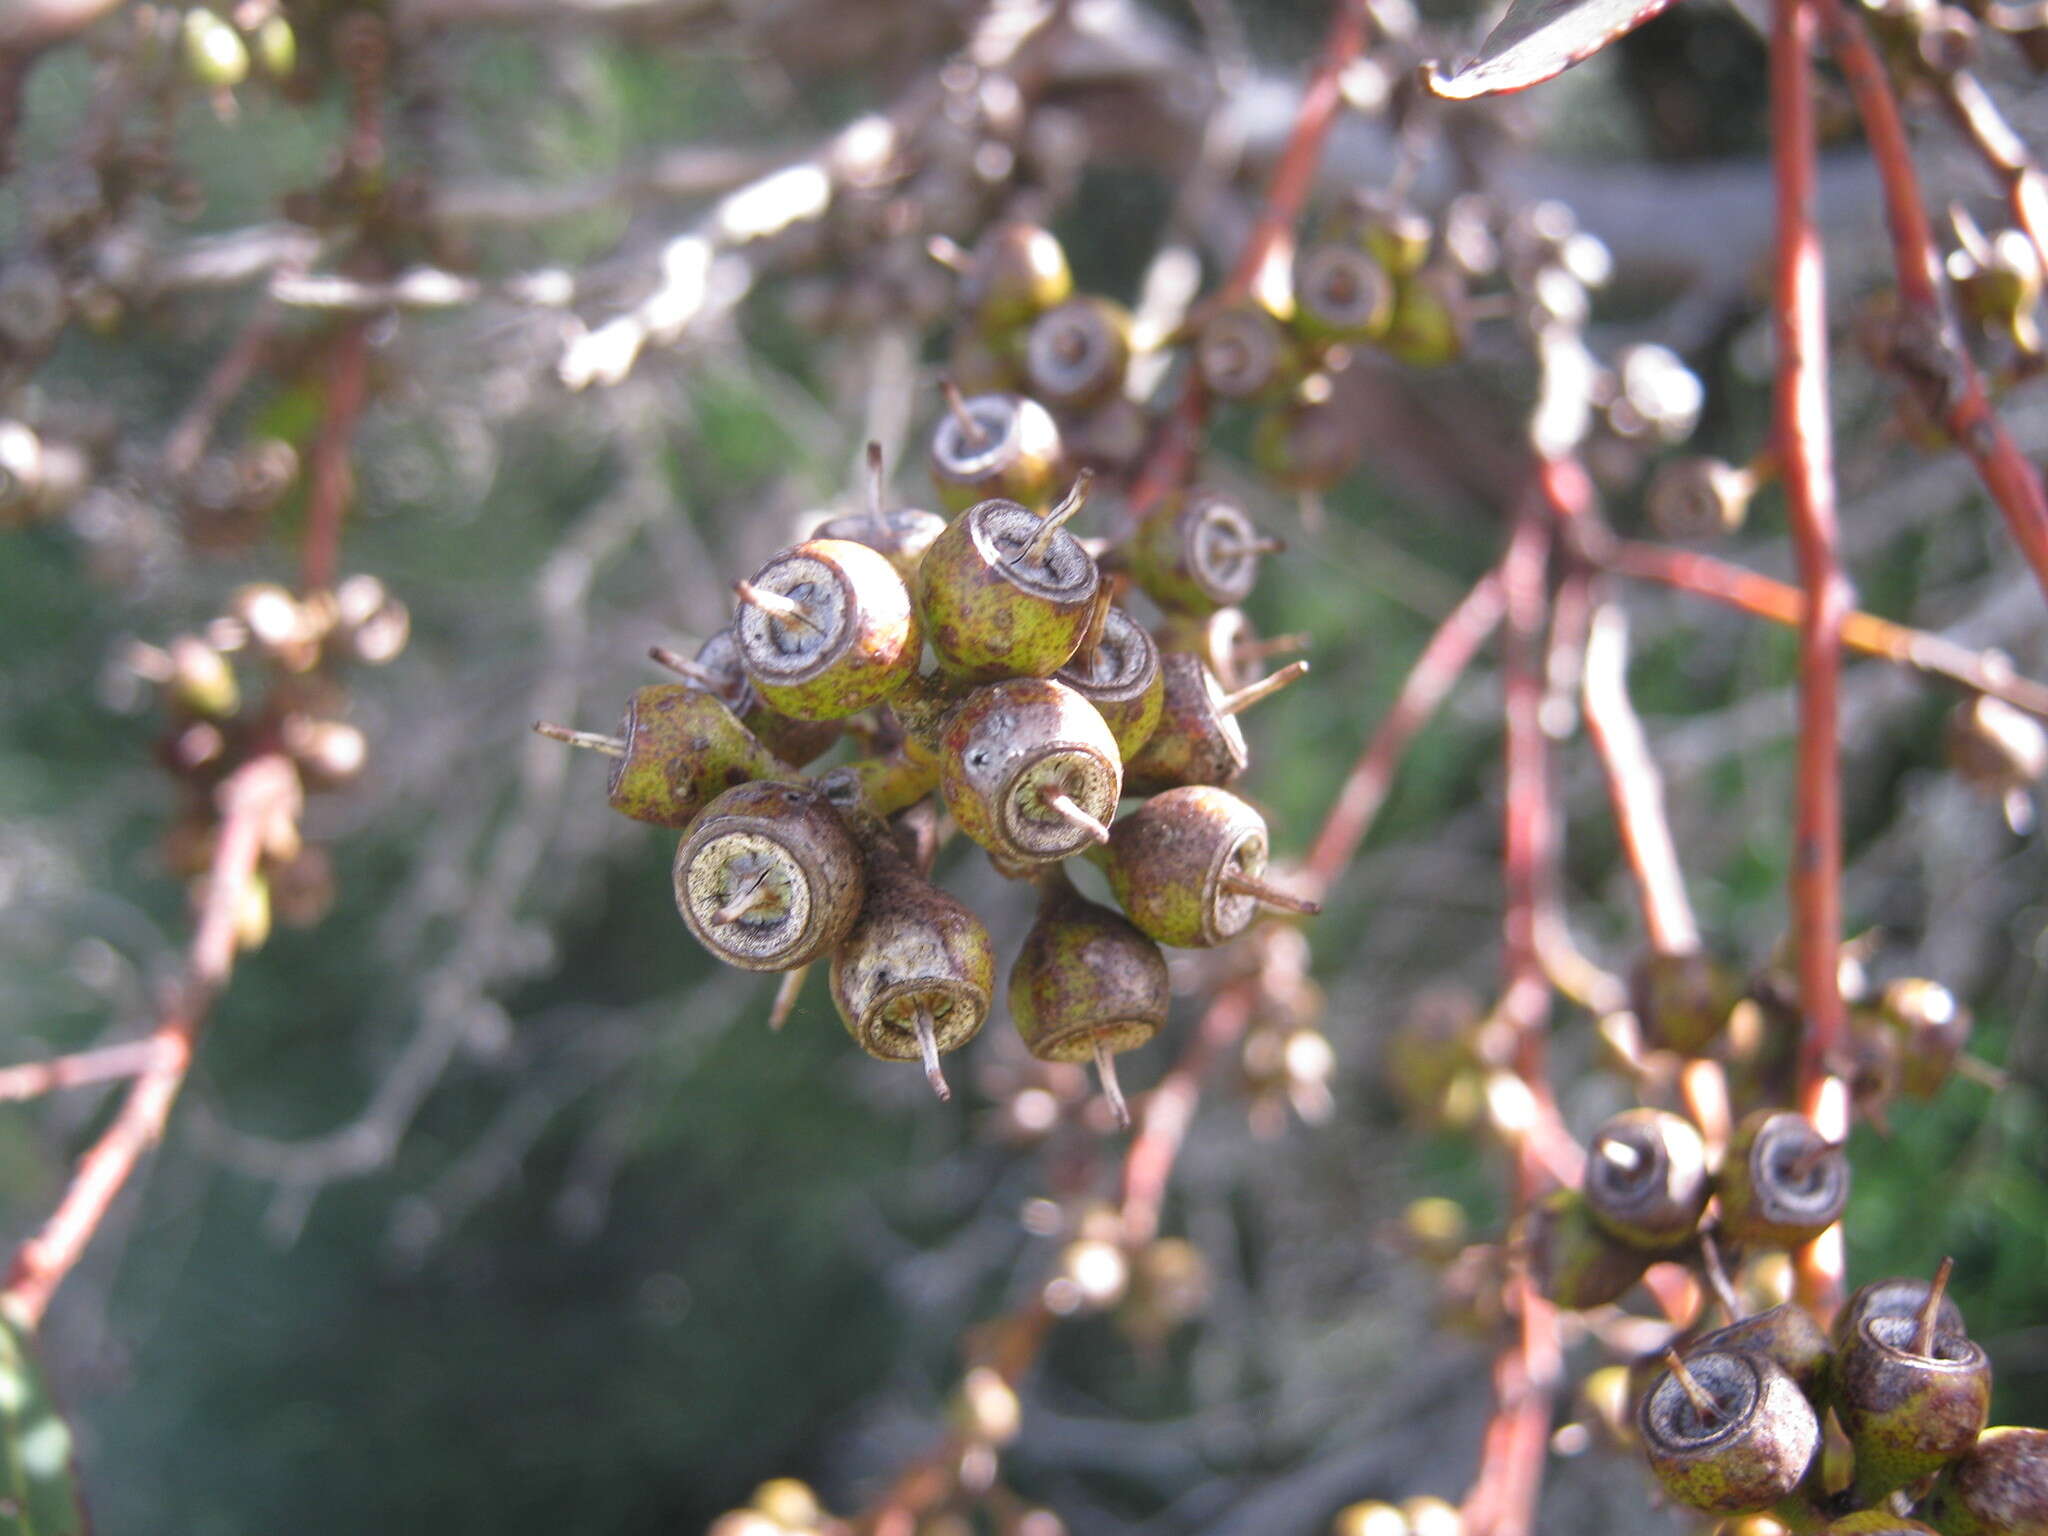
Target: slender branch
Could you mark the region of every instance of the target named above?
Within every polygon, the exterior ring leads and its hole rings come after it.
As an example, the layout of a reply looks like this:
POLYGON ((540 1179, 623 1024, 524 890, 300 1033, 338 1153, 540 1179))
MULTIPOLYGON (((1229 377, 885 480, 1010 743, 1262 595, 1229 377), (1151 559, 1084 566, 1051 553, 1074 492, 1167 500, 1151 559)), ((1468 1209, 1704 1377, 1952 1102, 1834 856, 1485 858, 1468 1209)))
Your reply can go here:
POLYGON ((1500 572, 1493 569, 1480 578, 1441 623, 1411 667, 1393 703, 1351 769, 1330 808, 1306 858, 1300 881, 1305 893, 1321 898, 1331 887, 1355 855, 1384 804, 1405 752, 1500 622, 1504 610, 1500 572))
POLYGON ((58 1287, 79 1261, 143 1154, 160 1139, 170 1111, 185 1080, 199 1031, 230 975, 238 946, 237 922, 267 836, 279 818, 296 818, 300 787, 295 768, 280 754, 254 758, 225 779, 218 794, 221 821, 203 902, 182 975, 149 1040, 155 1059, 137 1076, 113 1121, 78 1163, 68 1188, 50 1218, 16 1252, 0 1295, 0 1307, 22 1327, 37 1327, 58 1287))
POLYGON ((51 1092, 138 1076, 156 1065, 164 1052, 161 1042, 153 1036, 71 1054, 40 1062, 25 1063, 0 1069, 0 1101, 18 1101, 38 1097, 51 1092))
MULTIPOLYGON (((1896 94, 1862 22, 1836 0, 1816 0, 1862 122, 1882 184, 1902 311, 1893 360, 1929 416, 1940 421, 1968 455, 2045 593, 2048 589, 2048 497, 2041 476, 2012 439, 1992 407, 1978 368, 1957 336, 1940 289, 1940 262, 1896 94)), ((2023 145, 2010 169, 2015 189, 2032 184, 2031 196, 2017 196, 2015 211, 2038 247, 2043 233, 2038 223, 2028 224, 2028 208, 2039 215, 2040 176, 2027 165, 2023 145)), ((1945 92, 1952 102, 1983 95, 1973 80, 1960 76, 1945 92)), ((1981 105, 2009 138, 1985 96, 1981 105)))
POLYGON ((2023 139, 2013 131, 1980 81, 1966 70, 1957 70, 1940 79, 1939 89, 1945 108, 1988 167, 2003 182, 2015 225, 2028 236, 2044 266, 2048 268, 2048 180, 2033 160, 2023 139))
POLYGON ((350 452, 366 398, 369 356, 368 321, 353 318, 345 323, 334 341, 324 420, 311 451, 301 565, 301 585, 308 592, 331 587, 338 573, 341 528, 354 487, 350 452))
MULTIPOLYGON (((1800 623, 1797 776, 1789 892, 1805 1030, 1799 1055, 1803 1107, 1819 1121, 1833 1112, 1832 1066, 1846 1037, 1846 1016, 1839 984, 1842 842, 1838 732, 1841 635, 1851 593, 1837 556, 1823 259, 1814 220, 1817 135, 1813 64, 1817 0, 1774 0, 1769 66, 1777 229, 1774 269, 1777 375, 1775 426, 1805 607, 1800 623)), ((1841 1276, 1813 1263, 1813 1251, 1801 1255, 1800 1298, 1818 1314, 1831 1312, 1841 1276)), ((1819 1127, 1831 1140, 1847 1129, 1829 1124, 1819 1127)))
MULTIPOLYGON (((1904 626, 1857 609, 1843 615, 1841 640, 1848 648, 1997 698, 2044 719, 2048 719, 2048 686, 2013 674, 2004 663, 1938 635, 1904 626)), ((1633 541, 1615 541, 1603 555, 1607 568, 1633 578, 1657 582, 1787 626, 1803 624, 1806 597, 1796 587, 1700 552, 1633 541)))
POLYGON ((1626 678, 1627 644, 1626 621, 1619 607, 1604 603, 1592 617, 1583 675, 1583 713, 1592 741, 1601 760, 1626 860, 1635 880, 1651 947, 1662 954, 1695 953, 1700 946, 1698 927, 1686 890, 1665 811, 1662 780, 1628 693, 1626 678))
POLYGON ((1135 1246, 1150 1241, 1157 1233, 1167 1185, 1200 1096, 1203 1080, 1214 1057, 1238 1038, 1250 1022, 1257 991, 1255 980, 1245 977, 1222 988, 1213 999, 1182 1055, 1145 1099, 1144 1108, 1124 1161, 1122 1223, 1126 1242, 1135 1246))

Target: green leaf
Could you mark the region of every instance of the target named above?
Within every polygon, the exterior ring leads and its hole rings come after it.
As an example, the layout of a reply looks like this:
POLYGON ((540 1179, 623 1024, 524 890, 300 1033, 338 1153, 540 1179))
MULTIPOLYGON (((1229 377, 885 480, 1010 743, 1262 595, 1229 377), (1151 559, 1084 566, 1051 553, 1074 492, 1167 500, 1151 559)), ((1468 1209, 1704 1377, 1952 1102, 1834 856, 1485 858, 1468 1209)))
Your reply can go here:
POLYGON ((53 1404, 33 1356, 29 1338, 12 1320, 0 1318, 0 1450, 0 1536, 83 1536, 87 1525, 77 1486, 71 1431, 53 1404))

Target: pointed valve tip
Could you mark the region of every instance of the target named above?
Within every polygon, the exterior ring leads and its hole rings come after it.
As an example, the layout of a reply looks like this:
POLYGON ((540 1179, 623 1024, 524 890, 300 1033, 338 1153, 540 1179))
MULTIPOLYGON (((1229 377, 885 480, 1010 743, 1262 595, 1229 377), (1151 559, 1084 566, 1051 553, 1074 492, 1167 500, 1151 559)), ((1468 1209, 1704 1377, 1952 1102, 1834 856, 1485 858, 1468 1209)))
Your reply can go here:
POLYGON ((1305 660, 1297 660, 1267 676, 1225 695, 1218 704, 1218 714, 1235 715, 1293 684, 1309 672, 1309 663, 1305 660))
POLYGON ((581 749, 596 751, 609 756, 623 758, 627 751, 627 744, 622 740, 602 733, 579 731, 547 721, 535 721, 531 727, 537 734, 581 749))
POLYGON ((1113 1053, 1104 1041, 1098 1040, 1094 1047, 1094 1060, 1103 1095, 1120 1129, 1128 1129, 1131 1124, 1130 1111, 1121 1089, 1113 1053))
POLYGON ((951 1100, 951 1091, 941 1068, 934 1021, 928 1009, 919 1004, 916 1011, 916 1031, 925 1074, 935 1094, 942 1102, 951 1100))

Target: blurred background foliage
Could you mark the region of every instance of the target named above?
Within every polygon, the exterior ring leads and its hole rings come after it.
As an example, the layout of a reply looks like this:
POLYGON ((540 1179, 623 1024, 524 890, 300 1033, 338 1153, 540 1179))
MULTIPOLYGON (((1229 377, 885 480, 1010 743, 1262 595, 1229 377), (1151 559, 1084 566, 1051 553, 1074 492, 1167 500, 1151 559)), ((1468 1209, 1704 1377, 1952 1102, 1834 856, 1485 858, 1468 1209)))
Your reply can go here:
MULTIPOLYGON (((953 1104, 851 1048, 816 981, 780 1038, 763 1027, 773 983, 715 970, 673 917, 666 837, 609 817, 597 767, 525 734, 536 713, 599 727, 648 672, 644 646, 700 638, 723 614, 722 582, 788 539, 804 511, 850 502, 858 449, 880 413, 910 501, 930 389, 875 403, 889 329, 819 340, 790 312, 799 279, 773 279, 714 337, 650 357, 618 387, 569 396, 552 380, 561 322, 489 309, 381 319, 343 569, 378 573, 412 607, 413 643, 397 665, 356 679, 354 716, 373 744, 367 780, 312 812, 337 861, 338 906, 317 929, 281 932, 235 976, 169 1140, 50 1318, 45 1353, 76 1424, 97 1528, 108 1533, 695 1531, 769 1475, 801 1475, 844 1510, 928 1440, 959 1369, 959 1335, 1041 1276, 1052 1249, 1018 1222, 1047 1179, 1038 1151, 1001 1138, 992 1086, 1019 1056, 1000 1018, 968 1053, 953 1104)), ((1311 934, 1338 1063, 1332 1121, 1259 1138, 1229 1090, 1204 1102, 1167 1213, 1213 1271, 1207 1315, 1150 1351, 1101 1318, 1063 1329, 1032 1385, 1006 1477, 1082 1531, 1317 1531, 1349 1499, 1462 1490, 1486 1404, 1484 1341, 1430 1328, 1434 1279, 1386 1238, 1408 1200, 1450 1193, 1487 1232, 1501 1169, 1469 1138, 1408 1132, 1380 1073, 1380 1044, 1416 993, 1452 978, 1485 995, 1497 966, 1497 682, 1485 660, 1418 744, 1363 857, 1311 934)), ((1939 976, 1978 1008, 1977 1054, 2013 1073, 2001 1092, 1964 1082, 1855 1139, 1851 1279, 1957 1261, 1956 1294, 2000 1372, 1994 1420, 2048 1420, 2048 1148, 2042 1094, 2043 849, 1944 774, 1939 690, 1857 663, 1849 687, 1850 920, 1882 929, 1881 972, 1939 976)), ((208 553, 177 541, 138 458, 130 487, 89 517, 0 534, 0 1008, 19 1059, 138 1030, 183 938, 186 903, 154 851, 175 804, 153 761, 155 719, 111 666, 120 644, 202 622, 238 582, 293 576, 296 501, 247 547, 208 553)), ((593 184, 691 142, 778 155, 889 99, 959 40, 961 8, 722 5, 676 35, 589 25, 451 32, 420 52, 391 135, 395 160, 452 183, 593 184)), ((1243 464, 1244 424, 1224 421, 1214 468, 1293 542, 1250 606, 1262 632, 1310 631, 1315 674, 1253 718, 1251 792, 1296 854, 1431 626, 1494 555, 1503 511, 1439 457, 1461 430, 1512 442, 1531 376, 1506 340, 1447 373, 1396 381, 1436 430, 1403 464, 1371 455, 1310 526, 1243 464)), ((1622 264, 1596 338, 1672 339, 1709 386, 1704 447, 1746 458, 1767 418, 1746 236, 1701 241, 1691 287, 1631 264, 1648 225, 1686 215, 1689 166, 1722 174, 1762 205, 1761 46, 1735 15, 1694 0, 1514 113, 1517 178, 1598 192, 1623 164, 1669 176, 1662 205, 1584 212, 1622 264)), ((1632 594, 1635 693, 1663 765, 1694 896, 1715 947, 1755 967, 1782 932, 1794 650, 1789 637, 1654 590, 1632 594)), ((1888 394, 1845 342, 1839 372, 1849 550, 1867 606, 2004 647, 2034 676, 2048 669, 2048 627, 1991 514, 1954 463, 1919 456, 1884 427, 1888 394)), ((304 102, 245 91, 229 115, 195 93, 175 119, 192 236, 262 221, 323 172, 344 117, 333 89, 304 102)), ((70 331, 35 389, 94 402, 138 445, 158 442, 249 311, 239 290, 70 331)), ((693 201, 657 195, 599 197, 570 215, 472 232, 483 269, 592 264, 627 288, 693 201)), ((1055 219, 1083 285, 1130 296, 1175 193, 1171 180, 1107 153, 1055 219)), ((1560 741, 1569 915, 1590 952, 1624 969, 1640 935, 1589 748, 1560 741)), ((110 1099, 89 1090, 0 1114, 0 1199, 14 1233, 41 1218, 110 1099)), ((1232 0, 1145 15, 1190 46, 1226 26, 1259 82, 1293 77, 1314 49, 1322 6, 1232 0)), ((37 69, 0 213, 0 243, 22 238, 22 181, 62 161, 89 106, 92 59, 72 48, 37 69)), ((1644 1531, 1647 1484, 1628 1457, 1597 1451, 1558 1470, 1545 1529, 1644 1531)), ((301 434, 322 408, 321 368, 263 375, 229 417, 237 432, 301 434)), ((1590 1020, 1562 1012, 1555 1046, 1567 1117, 1582 1131, 1622 1099, 1590 1066, 1590 1020)), ((1877 219, 1871 198, 1833 211, 1843 327, 1875 275, 1877 219)), ((941 872, 1014 945, 1029 902, 955 850, 941 872)), ((1787 570, 1779 508, 1767 492, 1733 557, 1787 570)), ((1126 1061, 1139 1092, 1172 1056, 1170 1040, 1126 1061)), ((2013 401, 2015 427, 2039 451, 2039 399, 2013 401)))

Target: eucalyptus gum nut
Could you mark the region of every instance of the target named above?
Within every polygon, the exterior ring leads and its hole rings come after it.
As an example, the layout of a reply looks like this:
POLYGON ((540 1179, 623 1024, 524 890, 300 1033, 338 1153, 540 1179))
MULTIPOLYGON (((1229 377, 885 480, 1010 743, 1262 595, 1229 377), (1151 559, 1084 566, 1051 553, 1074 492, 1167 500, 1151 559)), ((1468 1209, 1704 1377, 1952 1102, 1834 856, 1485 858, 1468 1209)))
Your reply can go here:
POLYGON ((1972 1016, 1947 987, 1925 978, 1902 978, 1887 985, 1879 997, 1878 1013, 1898 1041, 1899 1084, 1902 1091, 1916 1098, 1931 1098, 1946 1083, 1971 1034, 1972 1016))
POLYGON ((713 633, 700 646, 694 660, 712 682, 710 690, 723 700, 768 750, 791 768, 804 768, 838 742, 844 728, 838 720, 797 720, 768 705, 748 678, 733 632, 730 627, 713 633))
POLYGON ((1357 468, 1362 455, 1361 436, 1349 413, 1332 399, 1293 399, 1274 406, 1262 414, 1253 429, 1251 452, 1255 464, 1275 483, 1296 491, 1323 491, 1337 484, 1357 468))
POLYGON ((1795 1247, 1811 1240, 1839 1220, 1847 1202, 1850 1176, 1845 1150, 1824 1147, 1818 1132, 1801 1116, 1789 1111, 1760 1110, 1743 1119, 1730 1138, 1717 1179, 1722 1228, 1734 1242, 1747 1247, 1795 1247))
POLYGON ((1203 322, 1194 340, 1194 365, 1209 392, 1224 399, 1251 402, 1280 395, 1299 378, 1303 362, 1299 348, 1278 317, 1251 300, 1244 300, 1221 309, 1203 322))
POLYGON ((753 589, 803 605, 804 619, 778 619, 753 602, 743 602, 732 628, 749 678, 769 706, 798 720, 842 719, 881 702, 915 672, 922 655, 923 640, 918 617, 902 578, 885 557, 867 546, 842 539, 812 539, 784 551, 765 564, 752 579, 753 589))
POLYGON ((1235 795, 1211 786, 1187 786, 1157 793, 1113 826, 1105 860, 1108 879, 1119 906, 1139 929, 1161 944, 1187 948, 1210 947, 1229 940, 1248 927, 1258 909, 1253 897, 1228 890, 1223 882, 1232 873, 1255 878, 1263 872, 1268 856, 1267 827, 1259 812, 1235 795))
POLYGON ((1950 1465, 1925 1505, 1930 1520, 1945 1536, 2048 1536, 2048 1430, 2002 1425, 1985 1430, 1970 1450, 1950 1465))
POLYGON ((1258 575, 1261 536, 1252 521, 1233 500, 1213 491, 1194 490, 1170 499, 1141 520, 1128 548, 1129 567, 1139 586, 1163 609, 1199 616, 1242 603, 1250 595, 1258 575))
POLYGON ((941 759, 940 792, 961 831, 989 851, 1019 865, 1062 859, 1092 844, 1092 835, 1052 809, 1048 798, 1064 794, 1083 814, 1106 826, 1115 815, 1121 791, 1120 755, 1101 713, 1071 688, 1047 678, 1017 678, 987 685, 972 692, 946 722, 941 759))
MULTIPOLYGON (((1917 1319, 1924 1309, 1932 1283, 1923 1277, 1903 1276, 1868 1282, 1852 1293, 1834 1320, 1831 1339, 1838 1354, 1859 1336, 1863 1322, 1874 1317, 1899 1317, 1917 1319)), ((1965 1334, 1964 1316, 1951 1297, 1945 1293, 1937 1305, 1936 1334, 1965 1334)))
POLYGON ((886 557, 906 586, 913 585, 922 556, 947 525, 947 519, 934 512, 916 508, 896 508, 883 511, 878 517, 868 512, 832 517, 814 531, 813 537, 843 540, 865 545, 886 557))
POLYGON ((1469 297, 1464 279, 1456 270, 1445 265, 1424 269, 1398 282, 1393 315, 1380 344, 1393 358, 1411 367, 1438 367, 1456 361, 1466 349, 1471 324, 1469 297))
POLYGON ((1012 333, 996 338, 979 327, 963 326, 956 328, 947 352, 946 377, 967 395, 1014 392, 1022 383, 1021 368, 1012 333))
POLYGON ((1314 343, 1374 341, 1386 332, 1394 315, 1395 291, 1393 281, 1369 251, 1342 242, 1324 241, 1305 246, 1296 258, 1293 277, 1295 308, 1291 323, 1296 333, 1314 343))
POLYGON ((1668 1111, 1641 1107, 1613 1116, 1598 1129, 1589 1148, 1583 1190, 1592 1217, 1612 1236, 1634 1246, 1654 1250, 1669 1249, 1691 1238, 1712 1192, 1703 1140, 1692 1123, 1668 1111))
POLYGON ((1791 1378, 1770 1359, 1742 1353, 1716 1351, 1695 1353, 1684 1365, 1717 1407, 1713 1418, 1699 1412, 1677 1378, 1666 1371, 1644 1396, 1637 1423, 1651 1469, 1673 1500, 1710 1514, 1762 1513, 1796 1493, 1820 1449, 1822 1437, 1817 1415, 1791 1378))
POLYGON ((984 327, 1000 330, 1022 325, 1041 312, 1065 301, 1072 292, 1072 273, 1060 241, 1045 227, 1021 221, 1010 221, 990 227, 969 255, 961 296, 964 305, 984 327))
POLYGON ((1698 1054, 1720 1033, 1741 993, 1733 974, 1715 958, 1699 951, 1651 951, 1642 954, 1630 976, 1631 1004, 1647 1040, 1652 1044, 1687 1055, 1698 1054))
POLYGON ((939 1053, 955 1050, 979 1032, 993 997, 996 964, 988 929, 975 914, 941 890, 913 874, 894 849, 870 849, 867 886, 860 919, 833 955, 829 991, 851 1036, 865 1053, 883 1060, 917 1060, 922 1053, 917 1029, 919 1011, 930 1021, 939 1053))
POLYGON ((1653 1257, 1647 1250, 1621 1242, 1598 1225, 1579 1191, 1555 1190, 1531 1212, 1528 1228, 1529 1262, 1532 1277, 1539 1290, 1556 1305, 1567 1310, 1581 1310, 1614 1301, 1637 1283, 1653 1257))
POLYGON ((1724 536, 1741 528, 1757 485, 1754 475, 1717 457, 1689 454, 1670 458, 1656 468, 1644 493, 1644 509, 1651 524, 1668 539, 1698 539, 1724 536))
POLYGON ((1237 646, 1256 638, 1242 610, 1232 607, 1217 610, 1204 616, 1171 611, 1163 615, 1153 634, 1161 656, 1181 651, 1198 657, 1227 689, 1240 686, 1244 680, 1237 656, 1237 646))
POLYGON ((943 531, 926 552, 917 574, 917 604, 927 634, 944 670, 969 679, 1052 675, 1072 657, 1087 629, 1100 577, 1093 560, 1065 528, 1054 528, 1042 551, 1034 556, 1031 546, 1043 530, 1041 517, 1012 500, 994 499, 978 503, 943 531))
POLYGON ((676 829, 685 828, 716 795, 753 780, 784 777, 792 770, 761 743, 717 696, 689 684, 652 684, 635 691, 617 732, 625 751, 613 761, 606 797, 612 808, 633 819, 676 829))
POLYGON ((767 781, 738 785, 708 804, 679 845, 672 872, 677 907, 692 932, 715 957, 744 970, 793 970, 822 956, 846 939, 861 911, 866 875, 863 853, 841 817, 814 787, 797 783, 767 781))
POLYGON ((1114 394, 1077 414, 1062 419, 1060 428, 1066 457, 1076 469, 1086 466, 1106 475, 1124 476, 1142 460, 1151 437, 1151 419, 1143 406, 1121 394, 1114 394))
POLYGON ((1009 1009, 1024 1044, 1033 1056, 1046 1061, 1083 1062, 1093 1059, 1098 1047, 1117 1054, 1144 1045, 1165 1026, 1171 996, 1166 963, 1156 943, 1120 914, 1068 891, 1055 894, 1042 907, 1013 964, 1008 989, 1009 1009))
POLYGON ((1071 409, 1092 405, 1121 389, 1130 354, 1129 338, 1130 316, 1121 305, 1102 297, 1089 295, 1072 298, 1040 314, 1032 323, 1023 345, 1024 380, 1031 395, 1056 407, 1071 409))
POLYGON ((1240 777, 1248 763, 1248 747, 1235 717, 1221 712, 1225 694, 1216 677, 1198 657, 1171 651, 1161 656, 1162 700, 1160 719, 1141 749, 1126 764, 1126 777, 1133 792, 1142 793, 1190 785, 1226 786, 1240 777))
POLYGON ((1855 1488, 1865 1502, 1928 1475, 1970 1450, 1988 1421, 1991 1367, 1983 1349, 1960 1332, 1935 1333, 1924 1356, 1916 1351, 1917 1317, 1865 1316, 1839 1357, 1834 1407, 1855 1450, 1855 1488))
POLYGON ((963 408, 976 425, 979 437, 951 412, 942 414, 934 430, 930 453, 931 471, 941 504, 956 515, 984 499, 1008 499, 1034 509, 1048 505, 1062 476, 1063 452, 1057 425, 1042 404, 1027 397, 1007 394, 982 394, 965 398, 963 408))
POLYGON ((1142 747, 1158 725, 1163 708, 1164 686, 1158 649, 1150 634, 1121 608, 1112 606, 1105 615, 1102 631, 1092 652, 1084 659, 1077 656, 1055 675, 1056 680, 1075 690, 1097 708, 1111 732, 1122 760, 1128 762, 1142 747))
POLYGON ((1743 1352, 1765 1356, 1781 1367, 1817 1408, 1826 1404, 1831 1387, 1833 1352, 1829 1336, 1803 1307, 1789 1301, 1704 1335, 1693 1343, 1689 1352, 1708 1351, 1743 1352))

